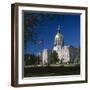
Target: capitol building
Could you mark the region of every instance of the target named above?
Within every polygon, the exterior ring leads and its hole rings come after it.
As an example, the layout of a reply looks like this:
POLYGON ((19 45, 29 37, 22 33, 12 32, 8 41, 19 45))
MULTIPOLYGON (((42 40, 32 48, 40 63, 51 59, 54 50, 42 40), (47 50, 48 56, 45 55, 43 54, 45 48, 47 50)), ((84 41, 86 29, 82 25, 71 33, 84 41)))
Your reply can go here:
POLYGON ((56 52, 58 56, 59 62, 65 63, 72 62, 70 63, 75 63, 75 61, 77 57, 77 49, 75 47, 68 45, 64 45, 64 36, 61 34, 60 30, 60 26, 58 26, 57 32, 54 38, 54 45, 52 49, 48 49, 46 48, 42 50, 41 55, 40 53, 41 59, 43 64, 49 63, 49 61, 50 61, 52 57, 51 58, 51 54, 54 50, 56 52))

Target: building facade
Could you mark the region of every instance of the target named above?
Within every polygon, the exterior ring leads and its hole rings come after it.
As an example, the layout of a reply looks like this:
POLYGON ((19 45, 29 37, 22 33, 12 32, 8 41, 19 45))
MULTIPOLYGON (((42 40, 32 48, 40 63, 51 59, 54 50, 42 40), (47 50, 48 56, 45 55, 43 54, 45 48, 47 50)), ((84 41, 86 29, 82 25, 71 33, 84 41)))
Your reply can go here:
POLYGON ((48 63, 50 62, 48 61, 50 61, 52 57, 50 56, 51 54, 51 52, 55 51, 56 52, 58 56, 59 62, 66 63, 70 63, 68 62, 74 63, 77 57, 77 49, 75 47, 69 46, 64 45, 64 38, 62 34, 60 32, 60 25, 58 28, 57 34, 55 35, 54 42, 54 46, 52 50, 46 49, 45 48, 42 52, 42 60, 43 64, 48 63))

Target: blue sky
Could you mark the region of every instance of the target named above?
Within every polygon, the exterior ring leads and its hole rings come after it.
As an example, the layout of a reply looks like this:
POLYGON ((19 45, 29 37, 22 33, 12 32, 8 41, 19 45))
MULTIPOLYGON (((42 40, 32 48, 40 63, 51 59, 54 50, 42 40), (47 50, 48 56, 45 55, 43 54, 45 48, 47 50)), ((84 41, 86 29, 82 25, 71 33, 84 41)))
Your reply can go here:
MULTIPOLYGON (((80 45, 80 15, 72 14, 61 14, 63 15, 59 14, 54 14, 52 13, 53 18, 55 15, 55 18, 54 19, 50 19, 46 17, 40 17, 40 22, 37 22, 38 24, 36 28, 37 30, 37 36, 39 40, 43 40, 43 44, 38 44, 38 45, 33 43, 29 41, 28 41, 27 45, 27 49, 26 53, 30 53, 35 54, 41 51, 42 51, 43 47, 44 48, 52 49, 54 45, 54 38, 57 32, 58 25, 60 25, 60 33, 63 35, 64 39, 65 45, 71 45, 75 47, 81 46, 80 45)), ((29 12, 29 14, 31 14, 39 16, 39 15, 43 13, 35 13, 29 12)), ((50 15, 50 13, 46 13, 49 15, 50 15)))

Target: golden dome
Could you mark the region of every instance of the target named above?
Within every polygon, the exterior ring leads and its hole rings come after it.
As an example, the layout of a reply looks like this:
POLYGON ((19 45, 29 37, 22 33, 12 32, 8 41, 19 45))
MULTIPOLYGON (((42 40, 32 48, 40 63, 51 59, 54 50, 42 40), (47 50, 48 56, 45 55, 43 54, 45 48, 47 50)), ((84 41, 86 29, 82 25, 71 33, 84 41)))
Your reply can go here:
POLYGON ((60 25, 58 28, 57 34, 55 36, 54 45, 63 45, 64 43, 63 44, 64 40, 62 34, 60 32, 60 25))
POLYGON ((64 38, 63 37, 60 33, 59 31, 58 31, 55 37, 55 40, 58 39, 64 38))

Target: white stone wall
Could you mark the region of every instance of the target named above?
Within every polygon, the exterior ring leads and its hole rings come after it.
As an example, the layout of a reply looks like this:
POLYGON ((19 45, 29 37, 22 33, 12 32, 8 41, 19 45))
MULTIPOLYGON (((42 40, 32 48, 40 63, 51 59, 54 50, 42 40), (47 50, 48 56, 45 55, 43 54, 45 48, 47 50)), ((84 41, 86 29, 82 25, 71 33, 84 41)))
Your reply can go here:
POLYGON ((62 48, 59 44, 59 46, 56 46, 52 49, 58 53, 58 57, 60 61, 63 60, 61 61, 65 63, 68 62, 70 60, 69 49, 69 47, 67 46, 63 46, 62 48))
POLYGON ((42 63, 44 64, 48 62, 48 49, 44 49, 42 53, 42 63))
POLYGON ((62 58, 64 58, 63 62, 65 63, 69 62, 70 58, 70 54, 68 53, 70 53, 69 48, 68 46, 64 46, 62 49, 62 58))
MULTIPOLYGON (((56 45, 58 46, 54 46, 53 50, 57 52, 59 60, 61 61, 59 62, 68 63, 71 59, 74 63, 74 61, 77 55, 76 50, 74 47, 66 46, 60 47, 62 46, 56 45)), ((43 64, 48 63, 51 57, 50 56, 51 51, 52 50, 44 49, 42 53, 42 62, 43 64)))

